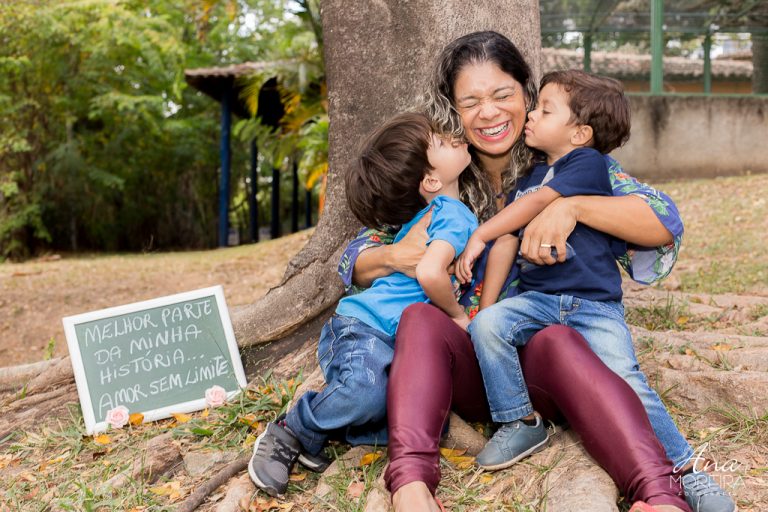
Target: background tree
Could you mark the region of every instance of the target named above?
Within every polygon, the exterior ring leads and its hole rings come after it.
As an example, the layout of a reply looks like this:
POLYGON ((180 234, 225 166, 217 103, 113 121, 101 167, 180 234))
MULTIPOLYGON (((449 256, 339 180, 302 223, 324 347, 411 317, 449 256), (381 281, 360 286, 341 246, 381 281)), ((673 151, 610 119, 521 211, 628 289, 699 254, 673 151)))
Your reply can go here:
POLYGON ((427 78, 439 50, 451 39, 476 30, 493 29, 508 35, 520 48, 537 73, 540 53, 538 4, 532 0, 484 0, 472 3, 431 0, 404 3, 395 0, 350 3, 339 0, 325 0, 321 6, 330 118, 327 205, 314 234, 300 253, 291 260, 281 283, 258 302, 235 312, 233 321, 238 342, 242 345, 271 341, 286 335, 334 304, 343 292, 336 270, 342 251, 359 226, 347 208, 343 188, 343 176, 353 161, 360 141, 381 122, 395 113, 414 106, 425 87, 427 78))

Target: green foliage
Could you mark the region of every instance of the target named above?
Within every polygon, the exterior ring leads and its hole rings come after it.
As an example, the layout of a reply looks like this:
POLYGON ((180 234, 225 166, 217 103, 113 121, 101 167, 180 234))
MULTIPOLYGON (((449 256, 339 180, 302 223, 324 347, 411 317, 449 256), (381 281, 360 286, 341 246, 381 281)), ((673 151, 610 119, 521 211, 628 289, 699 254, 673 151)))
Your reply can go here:
POLYGON ((271 181, 272 168, 279 169, 283 177, 289 177, 293 164, 297 166, 300 181, 310 192, 327 171, 328 147, 328 126, 327 97, 322 56, 322 32, 319 19, 319 7, 315 1, 304 0, 297 2, 295 13, 300 22, 285 25, 273 42, 271 52, 273 65, 265 70, 242 79, 242 98, 254 116, 258 111, 259 92, 268 80, 276 76, 281 99, 285 112, 277 129, 264 125, 258 117, 241 121, 235 125, 234 134, 246 143, 255 139, 262 157, 261 171, 264 181, 271 181))
MULTIPOLYGON (((307 45, 292 37, 306 31, 300 18, 287 12, 285 0, 85 0, 81 1, 27 0, 0 4, 0 137, 0 258, 23 258, 41 250, 140 250, 181 247, 210 247, 215 243, 218 157, 218 109, 215 102, 185 85, 183 69, 275 58, 278 54, 299 55, 307 45)), ((244 147, 235 147, 233 161, 246 160, 244 147)))

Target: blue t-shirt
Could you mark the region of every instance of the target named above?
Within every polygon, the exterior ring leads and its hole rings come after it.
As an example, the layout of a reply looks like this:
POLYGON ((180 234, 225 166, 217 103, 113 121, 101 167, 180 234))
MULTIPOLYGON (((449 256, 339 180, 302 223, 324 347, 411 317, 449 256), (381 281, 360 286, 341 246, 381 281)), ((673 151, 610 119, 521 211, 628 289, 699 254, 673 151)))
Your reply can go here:
MULTIPOLYGON (((394 336, 402 313, 407 306, 419 302, 428 302, 428 298, 416 279, 409 277, 401 273, 397 272, 374 280, 371 287, 360 293, 342 298, 336 309, 337 314, 356 318, 368 325, 384 332, 390 336, 394 336)), ((444 196, 437 196, 409 222, 402 227, 395 237, 394 242, 398 241, 406 235, 414 224, 432 208, 431 223, 427 229, 428 245, 435 240, 442 240, 451 244, 457 257, 463 250, 471 234, 478 226, 477 219, 467 206, 455 199, 444 196)))
MULTIPOLYGON (((578 222, 567 241, 569 247, 566 262, 550 265, 531 265, 526 268, 521 267, 519 287, 521 291, 535 291, 556 295, 568 295, 594 301, 620 301, 622 296, 621 277, 615 259, 626 251, 626 243, 578 222)), ((572 151, 551 165, 544 163, 537 164, 528 176, 522 178, 513 194, 515 200, 546 185, 565 197, 580 195, 596 195, 609 196, 613 195, 605 158, 602 154, 591 148, 580 148, 572 151)))

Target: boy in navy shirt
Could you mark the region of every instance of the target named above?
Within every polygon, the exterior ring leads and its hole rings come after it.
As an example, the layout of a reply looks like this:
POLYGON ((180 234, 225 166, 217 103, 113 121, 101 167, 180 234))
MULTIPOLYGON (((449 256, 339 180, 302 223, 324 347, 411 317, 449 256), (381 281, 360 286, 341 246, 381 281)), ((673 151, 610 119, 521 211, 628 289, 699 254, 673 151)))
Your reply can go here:
MULTIPOLYGON (((540 244, 545 251, 566 251, 565 262, 540 266, 524 262, 520 267, 519 295, 499 302, 479 312, 469 329, 483 375, 493 421, 502 424, 476 460, 479 466, 489 470, 505 468, 543 447, 547 441, 547 434, 541 418, 532 408, 519 364, 517 348, 526 344, 532 335, 548 325, 561 324, 575 328, 607 366, 627 381, 637 393, 646 409, 655 431, 671 459, 676 455, 690 453, 690 447, 679 432, 658 396, 649 386, 637 363, 630 332, 624 320, 620 272, 614 259, 626 250, 623 242, 578 222, 564 247, 540 244)), ((511 204, 475 231, 457 265, 457 276, 461 282, 471 278, 471 265, 489 241, 518 231, 522 238, 524 226, 556 198, 577 195, 613 195, 604 155, 627 141, 630 128, 630 105, 619 82, 580 71, 571 70, 549 73, 543 78, 537 107, 530 114, 525 130, 526 144, 540 152, 540 160, 528 175, 520 178, 511 204)))
POLYGON ((373 133, 364 144, 358 163, 346 175, 346 194, 351 211, 365 226, 402 225, 394 241, 402 239, 419 220, 431 211, 427 250, 417 266, 415 279, 398 272, 376 279, 369 289, 340 300, 335 313, 322 330, 318 346, 318 357, 327 385, 321 392, 307 392, 289 410, 285 418, 270 424, 257 439, 248 472, 256 485, 272 496, 285 494, 291 469, 297 460, 312 469, 330 433, 339 432, 352 444, 386 444, 386 393, 388 372, 394 351, 395 334, 402 311, 412 303, 429 301, 442 309, 465 330, 470 320, 456 298, 452 279, 446 269, 462 251, 477 223, 476 217, 459 199, 459 176, 471 161, 466 145, 437 135, 425 115, 408 113, 396 116, 373 133))

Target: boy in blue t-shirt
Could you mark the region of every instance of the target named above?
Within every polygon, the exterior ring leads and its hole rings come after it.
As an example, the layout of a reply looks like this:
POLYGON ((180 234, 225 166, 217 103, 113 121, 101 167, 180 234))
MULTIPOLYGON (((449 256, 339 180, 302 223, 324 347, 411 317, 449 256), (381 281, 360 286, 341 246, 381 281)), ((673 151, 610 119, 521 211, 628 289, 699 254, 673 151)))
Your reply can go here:
MULTIPOLYGON (((629 330, 624 320, 620 272, 614 259, 626 250, 623 242, 578 222, 563 248, 541 243, 542 249, 555 254, 565 250, 565 261, 554 265, 537 266, 524 262, 520 265, 519 295, 499 302, 479 312, 469 329, 483 375, 493 421, 502 424, 476 460, 479 466, 489 470, 505 468, 543 447, 547 441, 547 434, 541 418, 532 408, 518 360, 517 348, 526 344, 532 335, 548 325, 563 324, 576 329, 605 364, 629 383, 639 396, 648 413, 651 424, 673 462, 685 461, 693 452, 679 432, 658 396, 649 386, 637 363, 629 330)), ((613 195, 604 155, 627 141, 630 128, 630 106, 619 81, 571 70, 548 73, 543 79, 538 102, 525 127, 526 144, 539 151, 542 157, 529 174, 519 179, 511 204, 475 231, 457 264, 457 276, 461 282, 471 278, 471 265, 489 241, 518 231, 522 238, 524 226, 556 198, 577 195, 613 195)))
POLYGON ((357 164, 346 175, 346 194, 351 211, 365 226, 402 225, 395 242, 403 238, 417 221, 431 211, 427 248, 416 269, 416 279, 397 272, 377 279, 368 290, 341 299, 335 313, 322 329, 318 346, 318 358, 327 386, 320 392, 307 392, 289 410, 283 420, 269 424, 256 441, 248 472, 256 485, 272 496, 285 494, 291 469, 297 459, 311 469, 322 467, 318 457, 330 433, 340 433, 352 444, 386 444, 386 393, 388 372, 394 353, 395 334, 402 311, 412 303, 428 301, 441 308, 465 330, 470 320, 456 298, 452 279, 446 269, 462 251, 473 230, 477 228, 477 219, 459 199, 459 176, 471 161, 466 144, 448 140, 436 133, 426 116, 414 113, 396 115, 372 134, 364 144, 357 164))

